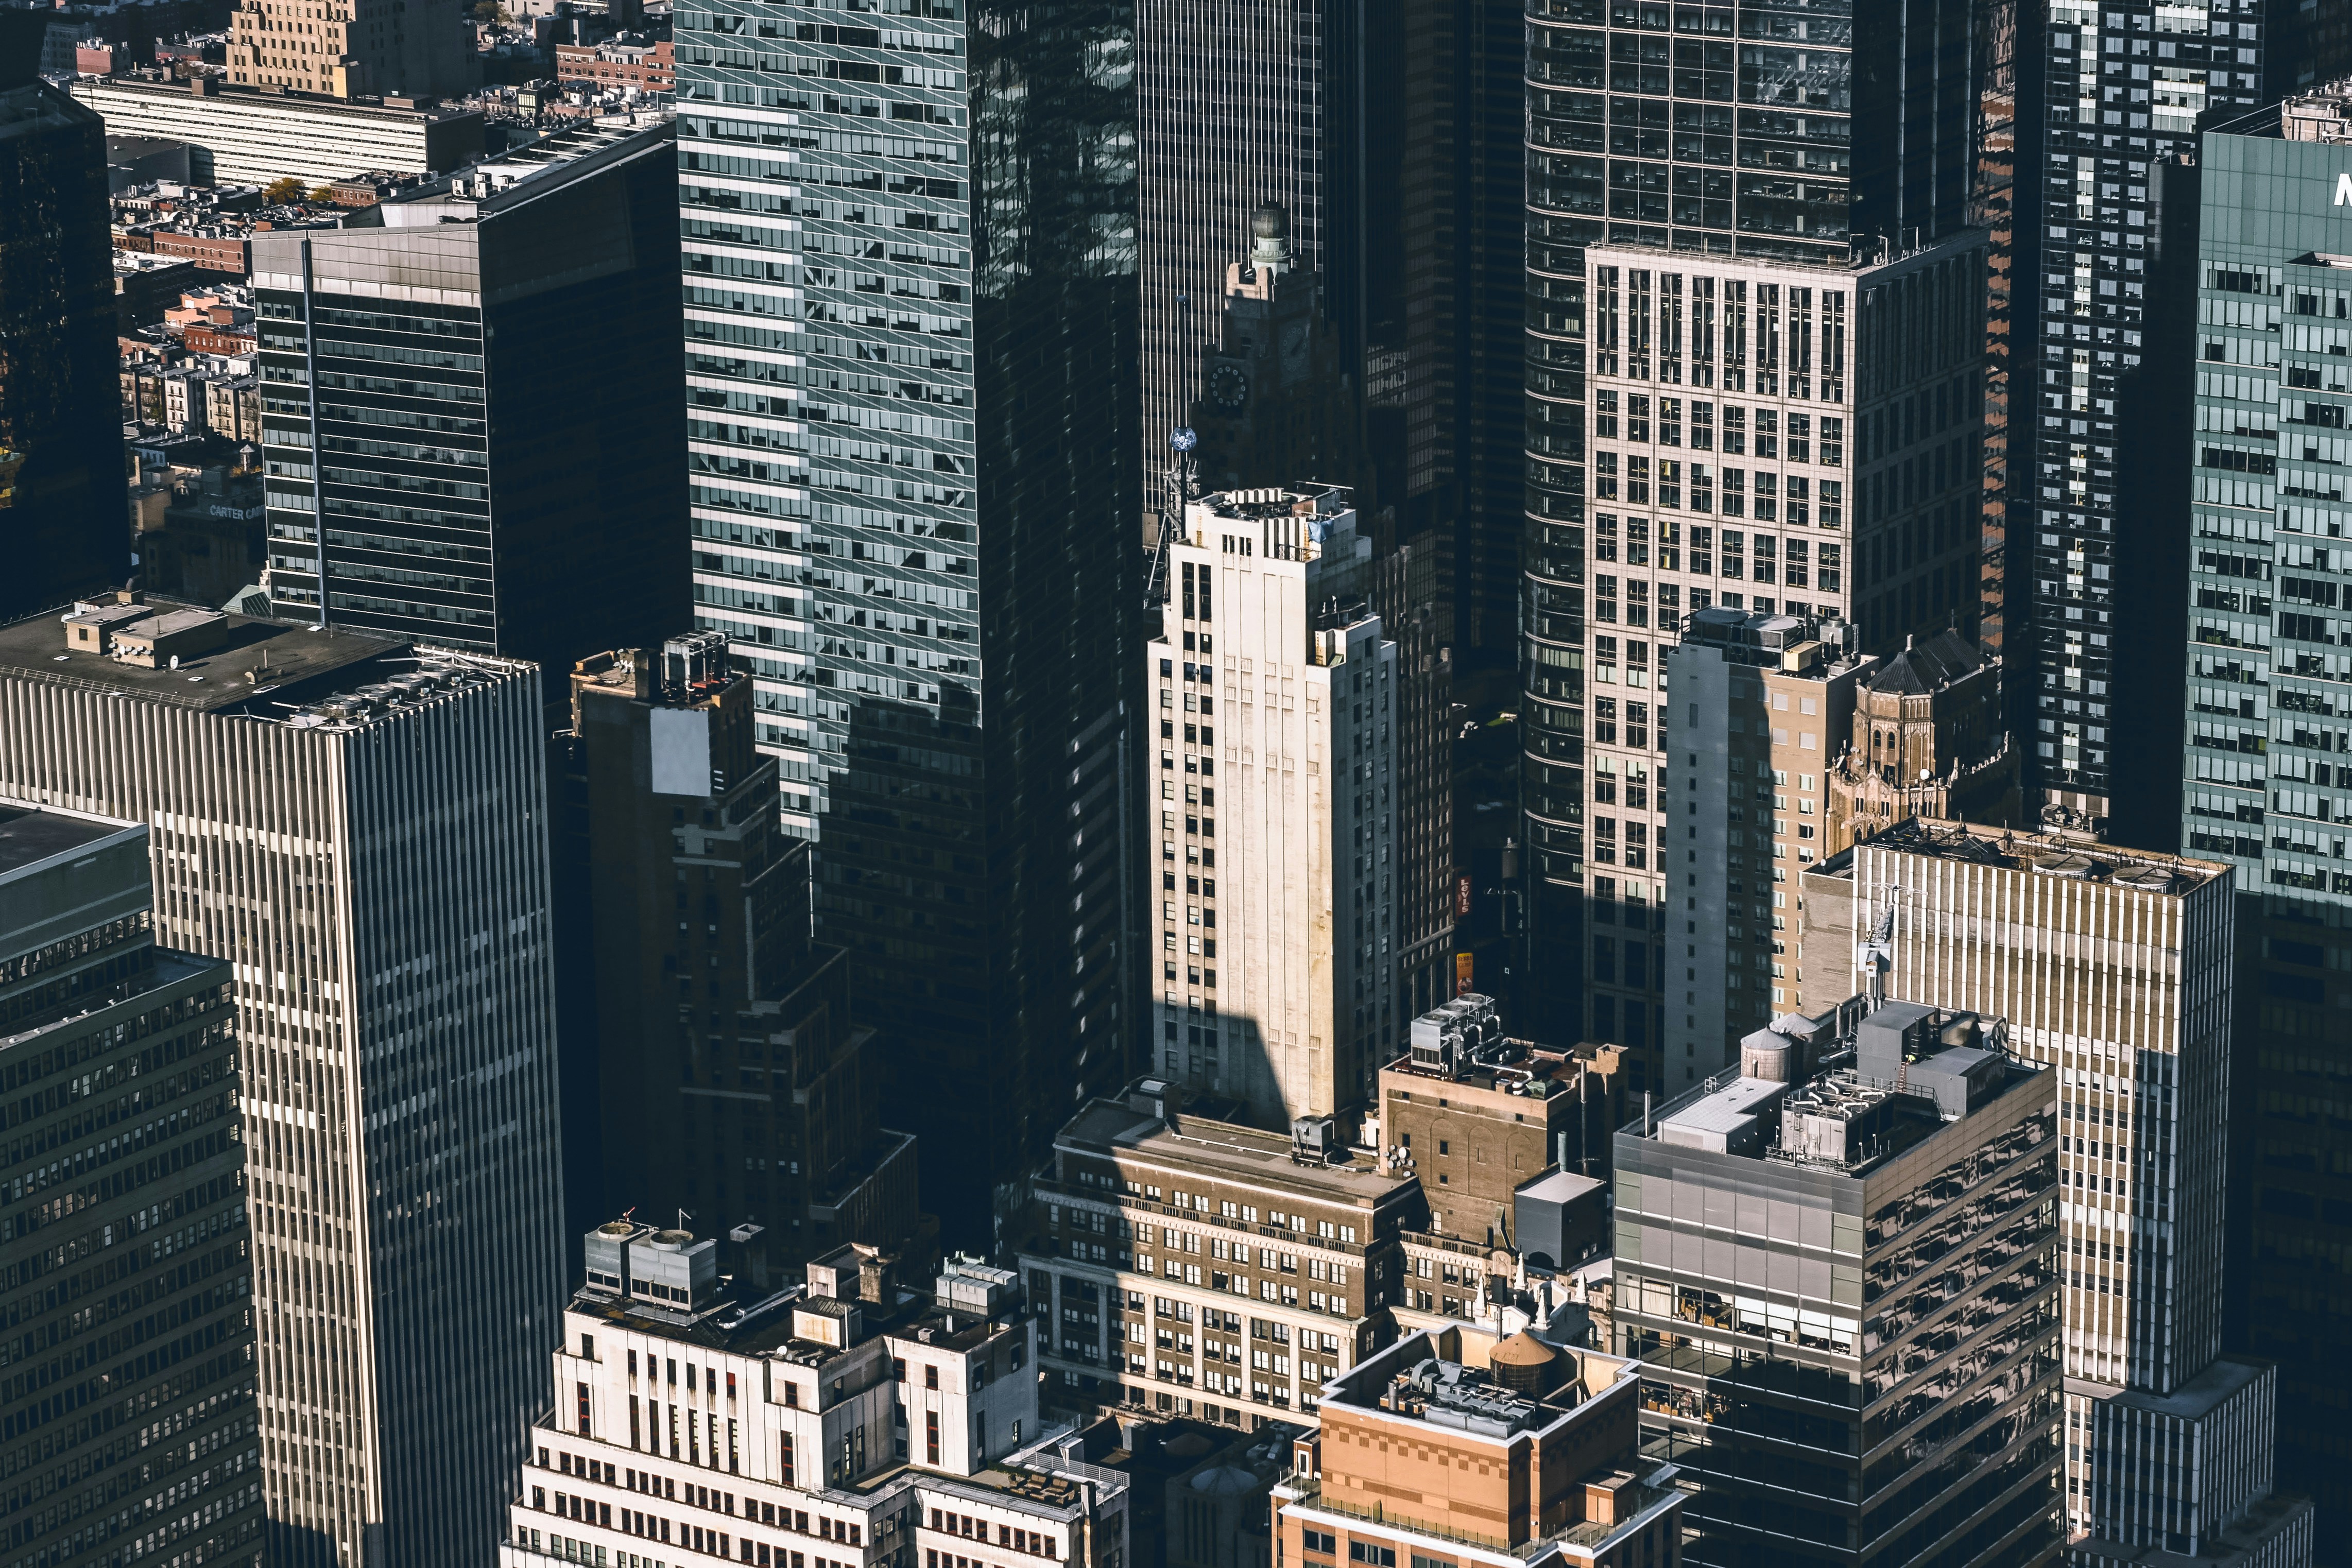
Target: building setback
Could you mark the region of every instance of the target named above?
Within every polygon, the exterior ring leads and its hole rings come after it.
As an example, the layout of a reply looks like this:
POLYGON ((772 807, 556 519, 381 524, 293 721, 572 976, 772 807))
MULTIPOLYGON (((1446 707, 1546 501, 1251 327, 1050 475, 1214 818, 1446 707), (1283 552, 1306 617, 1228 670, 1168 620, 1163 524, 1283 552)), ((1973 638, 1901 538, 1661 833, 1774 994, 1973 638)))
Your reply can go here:
POLYGON ((13 1479, 17 1508, 40 1500, 8 1531, 9 1562, 184 1560, 250 1565, 261 1552, 265 1527, 251 1309, 255 1265, 243 1202, 237 1051, 229 964, 158 948, 154 937, 145 826, 0 802, 0 1318, 11 1333, 0 1396, 0 1471, 13 1479))
POLYGON ((661 124, 641 129, 583 127, 362 210, 364 226, 255 238, 254 279, 264 379, 290 385, 268 396, 263 434, 270 537, 269 593, 287 613, 535 661, 552 681, 574 660, 615 643, 651 645, 686 618, 685 477, 667 464, 639 460, 683 437, 677 371, 672 128, 661 124))
POLYGON ((2242 1546, 2264 1564, 2309 1562, 2311 1504, 2273 1493, 2273 1410, 2280 1372, 2270 1363, 2221 1354, 2236 904, 2231 869, 2217 862, 2113 849, 2081 835, 2036 835, 1913 820, 1865 841, 1800 879, 1804 925, 1797 956, 1808 1013, 1836 990, 1876 983, 1887 996, 1948 1010, 1965 995, 2006 1017, 2009 1051, 2055 1077, 2061 1322, 2065 1379, 2065 1521, 2083 1561, 2157 1550, 2186 1553, 2242 1546))
POLYGON ((14 56, 0 70, 0 255, 8 258, 0 284, 0 339, 7 342, 0 370, 0 510, 5 510, 12 560, 6 587, 0 589, 0 619, 116 582, 129 569, 129 537, 121 508, 123 461, 115 383, 116 316, 109 248, 105 127, 89 110, 30 74, 38 46, 16 36, 38 24, 11 16, 0 37, 0 56, 14 56))
POLYGON ((109 135, 159 138, 187 142, 210 153, 213 178, 219 183, 265 186, 289 176, 314 187, 370 172, 402 173, 448 172, 479 159, 483 150, 482 118, 477 110, 366 104, 263 93, 256 89, 221 86, 217 78, 199 78, 189 83, 155 83, 120 78, 80 78, 69 85, 75 99, 103 116, 109 135))
POLYGON ((672 639, 657 649, 616 649, 574 665, 567 775, 580 805, 558 847, 586 891, 581 940, 592 975, 594 1040, 568 1056, 566 1075, 585 1084, 567 1129, 567 1167, 584 1144, 591 1168, 572 1185, 573 1212, 690 1213, 730 1239, 730 1269, 753 1289, 790 1280, 808 1259, 854 1239, 894 1249, 911 1239, 918 1221, 914 1138, 881 1128, 882 1052, 873 1030, 859 1023, 845 955, 810 943, 809 846, 784 836, 774 813, 775 764, 752 747, 752 680, 730 664, 722 635, 708 632, 672 639))
POLYGON ((533 1345, 557 1331, 561 1228, 542 716, 536 671, 513 662, 426 650, 381 634, 308 628, 167 604, 108 601, 0 627, 0 791, 18 800, 149 823, 158 941, 235 966, 261 1406, 272 1562, 435 1565, 467 1560, 499 1527, 482 1476, 511 1467, 522 1426, 547 1398, 533 1345))
POLYGON ((950 1568, 985 1543, 990 1559, 1088 1568, 1122 1568, 1129 1548, 1129 1488, 1124 1476, 1039 1453, 1035 1327, 1008 1271, 950 1261, 929 1291, 899 1275, 897 1256, 847 1246, 805 1265, 805 1282, 761 1293, 718 1273, 714 1240, 616 1220, 588 1234, 583 1285, 568 1304, 552 1361, 557 1404, 537 1418, 497 1537, 501 1568, 539 1568, 548 1562, 669 1563, 691 1552, 776 1568, 793 1563, 888 1563, 950 1568))
MULTIPOLYGON (((2245 1345, 2289 1368, 2311 1365, 2352 1322, 2335 1249, 2352 1186, 2334 1157, 2336 1136, 2311 1115, 2343 1080, 2352 986, 2352 516, 2340 465, 2352 456, 2352 382, 2343 352, 2352 342, 2352 209, 2339 204, 2351 96, 2339 85, 2204 134, 2192 326, 2185 298, 2179 332, 2196 340, 2186 569, 2187 680, 2180 841, 2187 852, 2231 864, 2239 897, 2237 1112, 2249 1247, 2236 1271, 2248 1279, 2245 1345)), ((2282 1481, 2316 1494, 2324 1540, 2352 1527, 2352 1441, 2342 1380, 2287 1376, 2279 1385, 2282 1481)))
POLYGON ((1160 1069, 1196 1090, 1241 1101, 1257 1125, 1286 1128, 1295 1116, 1360 1117, 1375 1098, 1377 1068, 1397 1029, 1396 852, 1398 688, 1395 646, 1361 596, 1370 576, 1372 547, 1343 490, 1306 487, 1221 493, 1187 504, 1160 635, 1145 645, 1145 676, 1159 706, 1144 805, 1158 845, 1151 1041, 1160 1069))
POLYGON ((1714 1075, 1617 1135, 1615 1350, 1643 1361, 1644 1453, 1674 1460, 1696 1489, 1685 1552, 1691 1563, 1809 1563, 2021 1568, 2056 1562, 2064 1542, 2055 1513, 2060 1473, 2055 1072, 2007 1052, 2000 1020, 1858 996, 1821 1015, 1749 1036, 1738 1071, 1714 1075))
POLYGON ((974 1244, 1024 1202, 1019 1188, 1073 1105, 1125 1080, 1141 1003, 1133 769, 1142 597, 1136 394, 1135 13, 1131 0, 1059 0, 1000 33, 956 0, 929 0, 882 27, 783 21, 760 0, 700 0, 676 14, 696 627, 724 632, 758 686, 757 745, 778 759, 787 829, 815 841, 819 936, 849 949, 875 1024, 932 1091, 911 1103, 924 1153, 925 1207, 974 1244))

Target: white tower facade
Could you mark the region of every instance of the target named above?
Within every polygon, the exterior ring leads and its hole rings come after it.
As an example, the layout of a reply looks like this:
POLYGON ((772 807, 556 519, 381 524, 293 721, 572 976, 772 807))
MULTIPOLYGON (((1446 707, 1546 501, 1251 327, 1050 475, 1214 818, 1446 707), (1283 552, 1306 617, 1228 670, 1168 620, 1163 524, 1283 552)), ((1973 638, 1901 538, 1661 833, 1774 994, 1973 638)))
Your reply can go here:
POLYGON ((1195 1090, 1244 1103, 1249 1121, 1281 1128, 1300 1116, 1351 1116, 1369 1103, 1378 1066, 1400 1029, 1395 984, 1396 649, 1362 598, 1372 552, 1344 488, 1316 486, 1217 493, 1187 504, 1182 535, 1172 550, 1160 634, 1146 647, 1156 729, 1146 804, 1159 845, 1153 920, 1156 973, 1152 1048, 1157 1067, 1195 1090))

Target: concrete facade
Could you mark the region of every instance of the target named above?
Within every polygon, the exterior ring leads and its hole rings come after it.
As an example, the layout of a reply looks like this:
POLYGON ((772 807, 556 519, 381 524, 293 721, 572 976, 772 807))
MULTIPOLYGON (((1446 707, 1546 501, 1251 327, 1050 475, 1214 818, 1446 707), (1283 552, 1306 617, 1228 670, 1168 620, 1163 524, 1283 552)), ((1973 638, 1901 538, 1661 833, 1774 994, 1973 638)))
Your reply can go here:
POLYGON ((247 89, 222 88, 198 94, 189 85, 85 78, 69 84, 73 97, 103 117, 109 135, 154 137, 188 142, 209 151, 216 182, 266 186, 289 176, 314 187, 365 172, 447 172, 480 158, 483 123, 478 111, 394 107, 267 94, 247 89))
POLYGON ((435 1566, 468 1558, 497 1529, 482 1475, 511 1467, 523 1426, 547 1399, 537 1348, 556 1330, 562 1287, 557 1099, 543 727, 536 671, 512 662, 424 650, 397 639, 160 605, 108 602, 74 613, 74 643, 53 614, 0 626, 0 791, 18 800, 149 823, 157 938, 232 966, 242 1069, 247 1217, 258 1258, 254 1304, 272 1563, 435 1566))
POLYGON ((1145 645, 1145 677, 1158 706, 1145 801, 1158 845, 1149 957, 1155 967, 1151 1039, 1157 1068, 1195 1090, 1242 1101, 1255 1124, 1286 1128, 1296 1116, 1360 1117, 1372 1105, 1378 1071, 1399 1030, 1397 905, 1402 867, 1397 851, 1399 702, 1396 647, 1363 599, 1373 549, 1344 490, 1316 487, 1222 492, 1186 505, 1184 535, 1171 552, 1160 634, 1145 645))

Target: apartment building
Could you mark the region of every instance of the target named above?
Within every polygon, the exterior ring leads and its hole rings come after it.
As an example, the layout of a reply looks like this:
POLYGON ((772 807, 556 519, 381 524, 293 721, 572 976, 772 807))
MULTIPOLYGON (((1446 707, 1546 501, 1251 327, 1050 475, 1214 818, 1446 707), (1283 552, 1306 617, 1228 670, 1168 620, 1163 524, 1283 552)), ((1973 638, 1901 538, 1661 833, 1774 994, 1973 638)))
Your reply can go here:
POLYGON ((438 1564, 464 1559, 497 1529, 480 1477, 510 1467, 524 1423, 545 1404, 541 1365, 520 1343, 555 1333, 561 1287, 559 1155, 543 718, 535 670, 515 663, 419 647, 394 638, 152 602, 129 591, 0 627, 0 795, 148 824, 157 941, 234 967, 247 1224, 257 1260, 253 1307, 272 1563, 438 1564))
POLYGON ((416 100, 460 95, 473 88, 472 34, 458 0, 422 0, 412 8, 404 0, 353 0, 343 6, 307 7, 283 0, 248 0, 232 12, 226 80, 240 87, 285 94, 313 95, 341 100, 392 95, 416 100))
POLYGON ((8 1563, 131 1562, 167 1553, 239 1566, 257 1562, 264 1544, 262 1447, 253 1366, 256 1252, 242 1198, 245 1150, 237 1135, 240 1087, 230 966, 156 945, 146 825, 0 801, 0 1318, 11 1333, 0 1395, 0 1473, 10 1477, 16 1514, 5 1539, 8 1563))
POLYGON ((1555 1050, 1507 1035, 1493 998, 1471 992, 1412 1020, 1410 1049, 1381 1070, 1377 1139, 1382 1161, 1418 1178, 1429 1208, 1429 1230, 1489 1251, 1498 1246, 1519 1249, 1519 1194, 1552 1171, 1578 1171, 1596 1158, 1605 1166, 1608 1138, 1615 1131, 1603 1077, 1580 1052, 1555 1050))
POLYGON ((1186 504, 1182 535, 1165 567, 1171 584, 1160 633, 1144 645, 1145 680, 1158 705, 1145 800, 1158 849, 1149 961, 1154 965, 1153 1047, 1159 1070, 1194 1091, 1239 1100, 1255 1124, 1284 1128, 1300 1115, 1360 1119, 1372 1102, 1377 1068, 1402 1021, 1397 1013, 1398 938, 1399 685, 1395 645, 1364 600, 1373 548, 1343 489, 1318 487, 1221 492, 1186 504))
POLYGON ((1123 1477, 1081 1465, 1076 1477, 1024 1453, 1040 1439, 1034 1360, 1036 1332, 1009 1272, 951 1261, 926 1291, 899 1278, 896 1257, 853 1244, 807 1262, 804 1281, 762 1295, 718 1272, 715 1240, 617 1220, 587 1233, 583 1283, 563 1312, 563 1335, 551 1358, 556 1406, 535 1422, 497 1535, 501 1568, 538 1568, 549 1562, 666 1564, 704 1556, 780 1568, 1017 1568, 1022 1563, 1118 1568, 1128 1560, 1129 1490, 1123 1477))
POLYGON ((1736 1071, 1716 1074, 1617 1135, 1615 1350, 1642 1360, 1644 1451, 1675 1462, 1693 1483, 1685 1555, 1693 1563, 1849 1563, 1944 1568, 2054 1563, 2065 1542, 2057 1512, 2061 1472, 2056 1071, 2011 1052, 2001 1019, 1857 996, 1822 1014, 1750 1035, 1736 1071))
POLYGON ((1801 983, 1807 1014, 1830 992, 1875 985, 1885 997, 1951 1010, 1969 999, 2005 1019, 2010 1052, 2055 1075, 2058 1218, 2066 1434, 2064 1518, 2086 1552, 2197 1552, 2231 1542, 2265 1563, 2308 1561, 2311 1504, 2273 1493, 2273 1417, 2280 1371, 2270 1363, 2221 1354, 2237 905, 2232 868, 2212 862, 2116 849, 2081 835, 2036 834, 1916 820, 1892 828, 1801 877, 1801 983))
POLYGON ((1079 1412, 1129 1406, 1247 1428, 1314 1409, 1321 1382, 1355 1364, 1388 1338, 1385 1314, 1398 1284, 1400 1235, 1422 1223, 1421 1187, 1402 1175, 1309 1141, 1330 1131, 1318 1124, 1293 1138, 1180 1111, 1176 1084, 1145 1078, 1123 1099, 1096 1099, 1057 1134, 1053 1165, 1034 1176, 1045 1234, 1021 1259, 1033 1307, 1050 1326, 1039 1348, 1049 1405, 1079 1412))
POLYGON ((1276 1562, 1308 1564, 1526 1564, 1529 1568, 1680 1568, 1686 1494, 1677 1487, 1676 1469, 1643 1448, 1639 1416, 1640 1363, 1600 1350, 1563 1347, 1525 1332, 1496 1344, 1487 1366, 1465 1365, 1459 1330, 1413 1333, 1326 1385, 1318 1429, 1295 1441, 1293 1474, 1276 1489, 1276 1562))

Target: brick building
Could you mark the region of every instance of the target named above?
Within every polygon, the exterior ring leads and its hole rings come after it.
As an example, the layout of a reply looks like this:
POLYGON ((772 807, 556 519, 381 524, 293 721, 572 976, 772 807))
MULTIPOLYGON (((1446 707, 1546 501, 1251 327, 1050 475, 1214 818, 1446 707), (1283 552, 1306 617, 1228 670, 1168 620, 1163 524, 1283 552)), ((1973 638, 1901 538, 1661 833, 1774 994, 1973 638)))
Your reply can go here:
POLYGON ((1452 1568, 1455 1563, 1512 1560, 1533 1568, 1678 1568, 1684 1493, 1671 1485, 1675 1470, 1640 1451, 1637 1363, 1601 1352, 1560 1347, 1524 1333, 1496 1345, 1488 1368, 1464 1365, 1458 1331, 1412 1335, 1324 1388, 1320 1430, 1295 1442, 1293 1475, 1276 1490, 1276 1563, 1330 1568, 1342 1562, 1371 1568, 1452 1568))
POLYGON ((555 76, 560 82, 585 82, 593 86, 630 91, 667 93, 675 90, 674 53, 672 40, 647 41, 628 34, 596 45, 555 44, 555 76))

